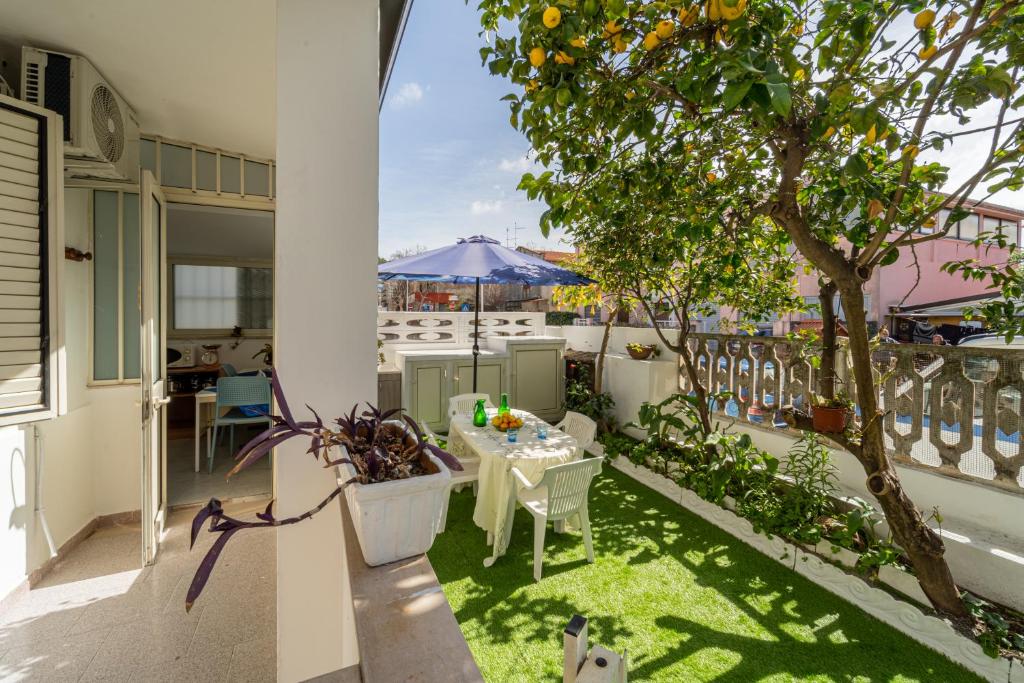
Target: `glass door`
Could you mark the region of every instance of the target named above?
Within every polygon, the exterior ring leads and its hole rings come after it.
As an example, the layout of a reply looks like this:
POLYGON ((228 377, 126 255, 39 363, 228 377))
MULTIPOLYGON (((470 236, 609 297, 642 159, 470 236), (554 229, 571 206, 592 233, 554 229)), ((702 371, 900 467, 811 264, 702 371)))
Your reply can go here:
POLYGON ((170 400, 167 394, 166 371, 166 216, 166 201, 151 172, 143 170, 140 197, 142 259, 141 263, 140 294, 141 320, 141 367, 142 399, 141 403, 143 476, 142 504, 143 560, 145 564, 152 564, 156 558, 166 516, 166 406, 170 400))

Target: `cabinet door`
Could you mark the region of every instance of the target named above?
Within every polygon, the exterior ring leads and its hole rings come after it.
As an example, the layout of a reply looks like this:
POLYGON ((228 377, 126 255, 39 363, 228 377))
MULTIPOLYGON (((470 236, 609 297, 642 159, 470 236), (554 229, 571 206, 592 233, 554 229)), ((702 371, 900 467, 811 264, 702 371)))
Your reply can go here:
POLYGON ((442 364, 430 365, 423 365, 413 364, 410 370, 412 374, 412 393, 409 409, 413 418, 419 422, 425 422, 433 429, 442 427, 446 421, 445 416, 447 407, 446 376, 446 366, 442 364))
MULTIPOLYGON (((505 391, 504 384, 504 365, 500 362, 491 362, 487 363, 480 363, 477 370, 477 392, 487 393, 494 405, 499 405, 501 392, 505 391)), ((473 393, 473 363, 460 363, 455 366, 454 390, 452 395, 473 393)))
POLYGON ((551 348, 523 349, 514 351, 513 377, 514 387, 514 401, 515 407, 540 415, 560 411, 563 389, 560 385, 563 381, 564 370, 559 367, 561 357, 558 349, 551 348))

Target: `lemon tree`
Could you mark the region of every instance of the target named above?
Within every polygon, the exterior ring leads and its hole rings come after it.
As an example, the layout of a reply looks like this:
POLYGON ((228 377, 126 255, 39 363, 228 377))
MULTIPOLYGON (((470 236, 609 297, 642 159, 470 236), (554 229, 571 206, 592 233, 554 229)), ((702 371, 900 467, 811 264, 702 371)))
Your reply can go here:
MULTIPOLYGON (((966 614, 946 562, 941 538, 926 525, 887 458, 872 375, 862 285, 876 269, 895 262, 900 253, 942 236, 965 215, 967 198, 1024 184, 1024 138, 1018 82, 1024 59, 1024 14, 1020 0, 887 0, 711 0, 707 2, 618 0, 481 0, 481 18, 488 42, 480 54, 492 72, 508 78, 516 89, 508 95, 512 125, 525 133, 547 173, 524 176, 521 186, 548 205, 540 223, 543 231, 558 225, 586 239, 619 228, 602 222, 583 229, 634 182, 604 181, 624 158, 651 160, 653 178, 686 172, 696 186, 716 182, 719 214, 760 216, 774 225, 838 292, 847 320, 856 394, 864 424, 845 446, 860 460, 897 540, 908 555, 926 594, 938 609, 956 617, 966 614), (941 196, 951 170, 942 160, 921 161, 966 135, 972 135, 967 179, 941 196), (942 207, 951 210, 943 224, 937 224, 942 207)), ((647 209, 668 214, 684 194, 666 191, 662 204, 647 209)), ((969 258, 949 267, 971 277, 987 275, 969 258)), ((1021 291, 1020 271, 1012 270, 999 284, 1009 293, 1021 291)), ((663 233, 662 244, 691 240, 684 230, 663 233)), ((981 235, 979 241, 1006 242, 1005 235, 981 235)), ((714 234, 727 239, 725 228, 717 226, 714 234)))

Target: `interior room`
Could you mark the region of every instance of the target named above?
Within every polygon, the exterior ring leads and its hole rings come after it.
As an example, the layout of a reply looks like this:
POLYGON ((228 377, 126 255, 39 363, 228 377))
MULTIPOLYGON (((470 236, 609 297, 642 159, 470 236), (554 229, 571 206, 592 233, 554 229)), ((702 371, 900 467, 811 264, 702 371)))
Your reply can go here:
POLYGON ((263 414, 267 404, 257 397, 270 389, 263 379, 272 360, 273 272, 274 212, 194 204, 169 203, 167 210, 167 372, 170 401, 167 412, 167 494, 170 507, 206 501, 213 496, 225 501, 268 495, 272 490, 271 460, 265 460, 229 479, 225 477, 233 465, 233 452, 266 424, 263 414), (253 403, 222 407, 217 402, 232 404, 232 397, 225 394, 225 381, 232 394, 254 395, 253 403), (217 441, 209 457, 216 427, 217 441))

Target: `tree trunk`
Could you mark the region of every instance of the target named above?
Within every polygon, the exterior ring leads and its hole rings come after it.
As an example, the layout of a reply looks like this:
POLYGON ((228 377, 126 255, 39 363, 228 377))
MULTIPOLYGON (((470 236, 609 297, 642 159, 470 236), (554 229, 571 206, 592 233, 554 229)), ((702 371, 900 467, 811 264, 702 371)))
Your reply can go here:
MULTIPOLYGON (((610 312, 609 318, 605 323, 601 346, 595 361, 594 394, 596 396, 600 395, 603 390, 603 375, 607 351, 610 339, 611 332, 614 325, 616 316, 618 312, 618 307, 614 307, 610 312)), ((599 432, 609 432, 609 424, 602 412, 597 422, 599 432)))
POLYGON ((819 284, 819 295, 822 317, 822 352, 819 373, 818 393, 823 399, 830 400, 835 399, 836 373, 835 369, 836 349, 836 317, 834 311, 834 300, 837 288, 834 282, 822 279, 819 284))
POLYGON ((868 475, 868 488, 879 502, 896 541, 909 557, 924 592, 937 609, 954 617, 966 617, 967 613, 943 556, 945 548, 941 537, 925 523, 919 511, 903 489, 897 473, 886 455, 883 431, 871 367, 869 342, 860 281, 852 277, 838 282, 841 301, 846 315, 849 338, 849 353, 851 358, 857 398, 862 418, 861 451, 857 456, 868 475))
POLYGON ((595 360, 595 367, 594 390, 595 395, 602 393, 603 387, 603 371, 612 328, 619 309, 615 306, 610 312, 609 318, 605 323, 600 350, 595 360))

